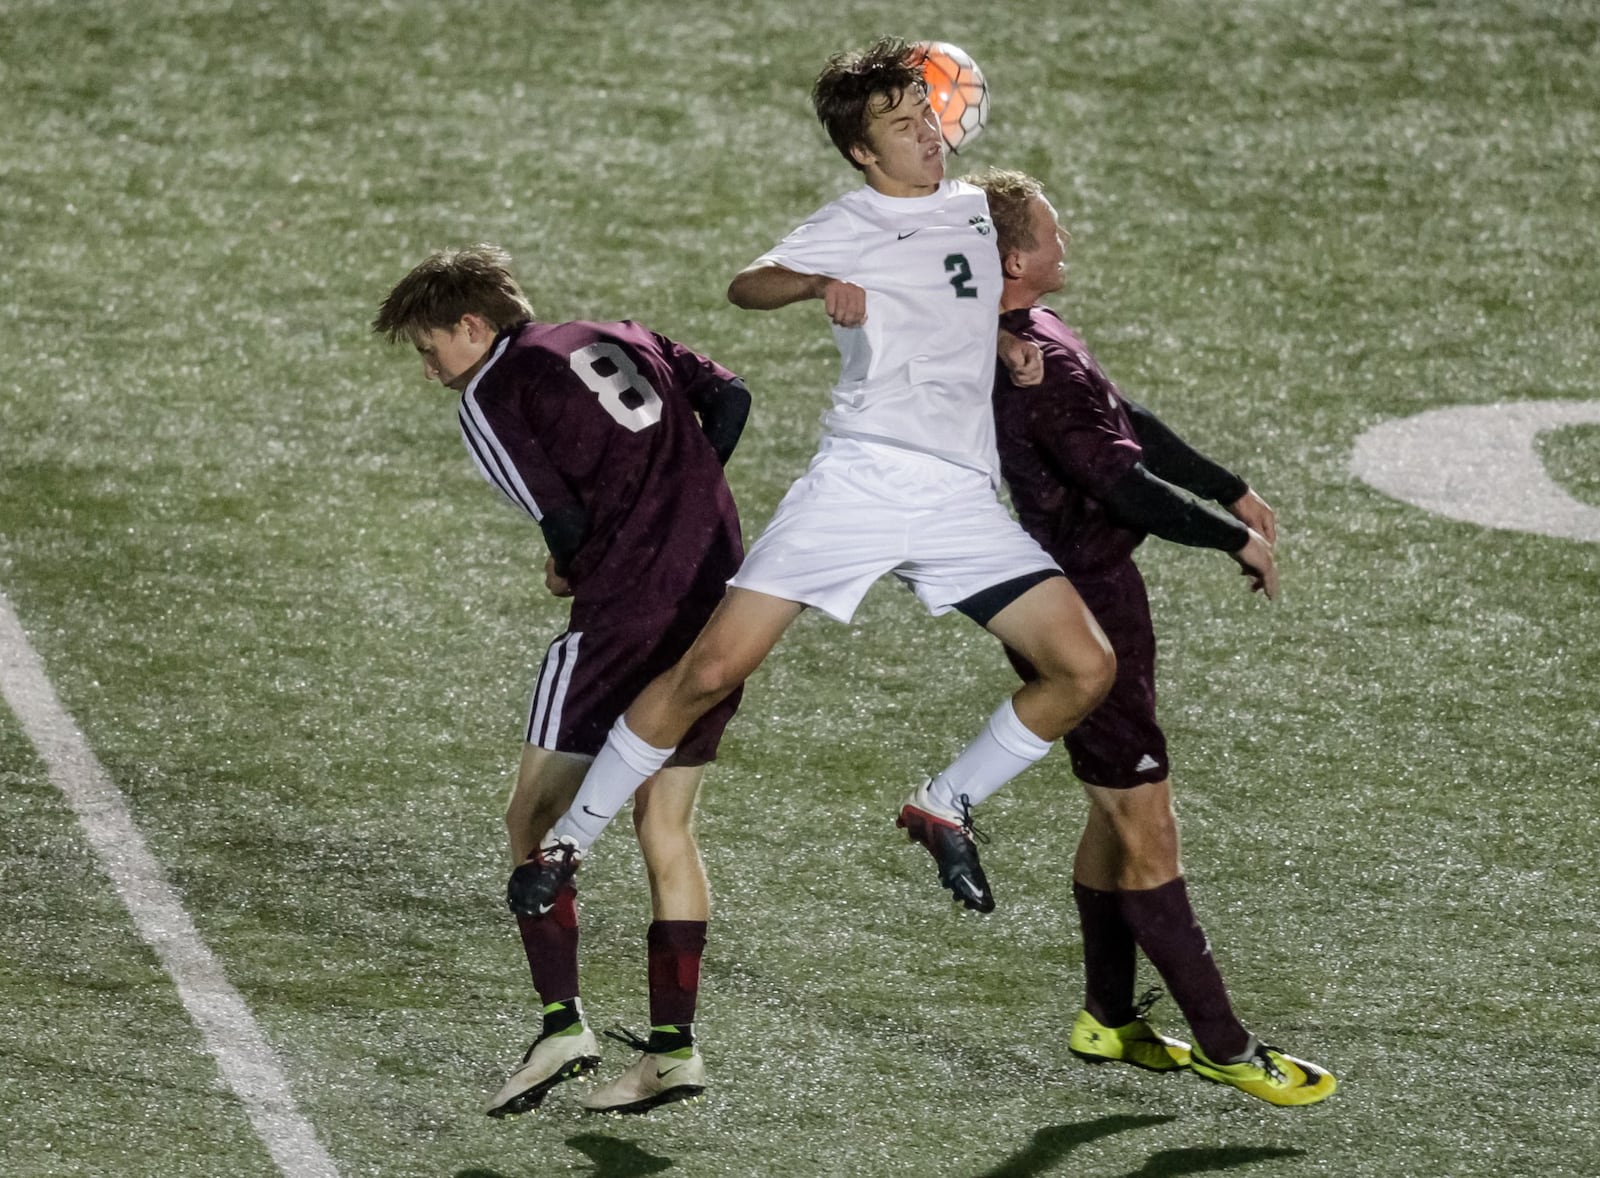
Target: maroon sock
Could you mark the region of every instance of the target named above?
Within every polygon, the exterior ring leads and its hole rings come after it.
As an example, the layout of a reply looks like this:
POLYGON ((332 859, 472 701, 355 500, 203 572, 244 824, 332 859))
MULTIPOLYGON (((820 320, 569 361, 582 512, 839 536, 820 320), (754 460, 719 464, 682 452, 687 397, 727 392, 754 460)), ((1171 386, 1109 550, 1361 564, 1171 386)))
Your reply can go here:
POLYGON ((1086 988, 1085 1009, 1105 1027, 1122 1026, 1132 1019, 1136 966, 1136 948, 1134 936, 1122 914, 1118 893, 1098 890, 1074 881, 1073 888, 1082 934, 1086 988))
POLYGON ((569 885, 559 892, 552 910, 543 917, 517 916, 518 925, 534 985, 544 1005, 570 999, 579 995, 578 970, 578 949, 579 931, 574 888, 569 885))
POLYGON ((1120 891, 1122 912, 1139 946, 1157 970, 1188 1023, 1203 1053, 1214 1062, 1227 1062, 1246 1051, 1250 1036, 1234 1014, 1223 981, 1189 901, 1183 876, 1154 889, 1120 891))
POLYGON ((701 959, 706 941, 707 921, 655 920, 649 926, 647 937, 648 982, 651 1026, 687 1026, 694 1021, 698 990, 701 959))

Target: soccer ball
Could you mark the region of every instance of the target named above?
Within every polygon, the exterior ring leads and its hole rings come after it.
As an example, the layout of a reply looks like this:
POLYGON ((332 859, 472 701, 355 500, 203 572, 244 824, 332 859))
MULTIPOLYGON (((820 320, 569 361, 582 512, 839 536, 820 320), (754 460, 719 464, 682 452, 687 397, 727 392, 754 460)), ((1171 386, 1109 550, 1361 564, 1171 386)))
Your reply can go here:
POLYGON ((986 125, 990 103, 988 86, 981 71, 971 56, 963 50, 947 42, 927 41, 912 45, 911 62, 920 66, 928 88, 928 101, 939 119, 944 140, 952 152, 976 140, 986 125))

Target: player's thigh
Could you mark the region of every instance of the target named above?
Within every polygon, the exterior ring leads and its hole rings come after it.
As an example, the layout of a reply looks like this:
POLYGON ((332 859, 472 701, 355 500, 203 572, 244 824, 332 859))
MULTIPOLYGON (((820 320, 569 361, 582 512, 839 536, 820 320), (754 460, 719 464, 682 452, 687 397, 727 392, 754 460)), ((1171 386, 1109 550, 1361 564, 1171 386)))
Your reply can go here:
POLYGON ((757 591, 731 586, 685 655, 666 677, 676 689, 696 694, 721 694, 741 684, 763 661, 804 607, 800 603, 757 591))
POLYGON ((1061 575, 1056 562, 1009 514, 983 473, 941 462, 940 478, 927 481, 922 508, 908 518, 907 558, 896 567, 895 575, 910 587, 925 607, 935 617, 956 608, 982 625, 1040 581, 1061 575))
POLYGON ((530 744, 567 753, 593 756, 600 752, 616 719, 656 677, 673 667, 689 649, 721 599, 720 585, 715 595, 700 594, 653 608, 590 614, 583 629, 566 631, 552 642, 541 663, 530 703, 524 739, 530 744))
POLYGON ((1055 576, 1034 585, 991 618, 986 628, 1047 678, 1069 677, 1087 682, 1100 682, 1108 690, 1115 668, 1115 659, 1110 642, 1081 597, 1065 577, 1055 576))
MULTIPOLYGON (((1171 774, 1166 738, 1156 716, 1156 643, 1143 580, 1132 564, 1103 577, 1081 579, 1074 585, 1110 642, 1117 661, 1113 685, 1097 706, 1065 736, 1074 774, 1087 784, 1121 790, 1164 780, 1171 774)), ((1027 667, 1017 667, 1027 677, 1027 667)))

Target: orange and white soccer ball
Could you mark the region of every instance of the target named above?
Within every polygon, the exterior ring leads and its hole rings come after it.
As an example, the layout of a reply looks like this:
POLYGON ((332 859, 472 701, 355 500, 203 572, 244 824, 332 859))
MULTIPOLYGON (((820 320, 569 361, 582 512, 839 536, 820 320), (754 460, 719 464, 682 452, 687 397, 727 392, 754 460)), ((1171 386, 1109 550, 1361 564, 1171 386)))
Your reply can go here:
POLYGON ((923 41, 912 46, 911 60, 921 67, 928 89, 929 103, 939 120, 946 144, 953 152, 969 144, 980 135, 987 123, 990 102, 989 89, 982 72, 972 57, 962 49, 947 42, 923 41))

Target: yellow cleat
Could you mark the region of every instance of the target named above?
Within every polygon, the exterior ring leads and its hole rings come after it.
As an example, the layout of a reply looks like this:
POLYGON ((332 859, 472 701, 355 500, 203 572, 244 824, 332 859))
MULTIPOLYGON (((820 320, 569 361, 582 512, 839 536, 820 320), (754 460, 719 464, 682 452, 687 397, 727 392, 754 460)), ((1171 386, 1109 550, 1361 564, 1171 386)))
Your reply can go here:
POLYGON ((1241 1063, 1219 1065, 1209 1061, 1198 1047, 1193 1049, 1189 1066, 1195 1073, 1214 1082, 1229 1085, 1269 1103, 1280 1106, 1300 1106, 1318 1102, 1333 1094, 1337 1087, 1337 1080, 1332 1074, 1308 1062, 1288 1055, 1275 1048, 1256 1043, 1252 1057, 1241 1063))
POLYGON ((1141 1015, 1121 1026, 1113 1028, 1105 1026, 1084 1009, 1076 1017, 1069 1040, 1069 1051, 1089 1063, 1122 1062, 1153 1071, 1171 1071, 1187 1067, 1191 1061, 1189 1044, 1158 1034, 1141 1015))

